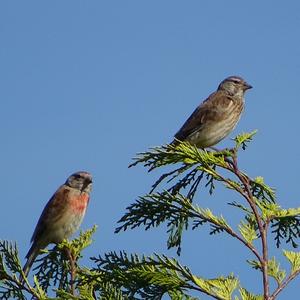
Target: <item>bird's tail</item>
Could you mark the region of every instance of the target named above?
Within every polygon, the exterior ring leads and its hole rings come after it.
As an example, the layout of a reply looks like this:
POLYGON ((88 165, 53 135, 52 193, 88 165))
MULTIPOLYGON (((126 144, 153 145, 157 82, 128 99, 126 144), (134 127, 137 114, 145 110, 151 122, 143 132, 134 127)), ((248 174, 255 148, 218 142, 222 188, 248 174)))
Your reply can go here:
MULTIPOLYGON (((35 259, 39 253, 40 247, 37 246, 36 243, 33 243, 26 256, 27 260, 23 268, 23 270, 25 277, 27 277, 31 268, 32 265, 35 259)), ((23 281, 22 279, 21 281, 23 281)))

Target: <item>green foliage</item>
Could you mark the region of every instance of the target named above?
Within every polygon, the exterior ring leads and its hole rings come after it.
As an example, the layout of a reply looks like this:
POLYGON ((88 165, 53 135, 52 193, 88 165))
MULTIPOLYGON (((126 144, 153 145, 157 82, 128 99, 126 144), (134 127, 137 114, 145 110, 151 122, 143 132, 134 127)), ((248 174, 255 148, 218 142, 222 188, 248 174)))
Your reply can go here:
POLYGON ((234 148, 235 150, 239 150, 237 149, 241 148, 244 150, 245 150, 247 146, 247 144, 251 142, 254 136, 257 132, 257 130, 255 130, 250 133, 244 133, 237 135, 234 139, 234 140, 236 144, 234 148))
POLYGON ((1 277, 0 279, 5 279, 8 273, 7 272, 7 268, 9 271, 16 272, 20 272, 21 270, 20 261, 18 255, 18 253, 17 244, 6 241, 0 241, 0 254, 1 252, 0 259, 0 271, 1 277), (6 255, 3 254, 5 253, 6 255))
POLYGON ((167 145, 160 147, 153 148, 148 152, 141 153, 135 158, 135 162, 128 167, 131 167, 141 163, 151 171, 162 166, 180 163, 180 166, 171 171, 164 174, 156 181, 152 187, 151 193, 164 181, 171 182, 177 178, 180 180, 166 190, 172 194, 176 194, 187 188, 189 190, 186 194, 188 199, 192 200, 199 184, 205 176, 207 182, 205 186, 208 186, 211 194, 214 188, 214 180, 219 178, 215 170, 216 166, 226 167, 226 163, 224 159, 228 152, 229 151, 224 151, 224 153, 203 151, 199 150, 198 148, 187 143, 183 142, 178 145, 167 145))
MULTIPOLYGON (((23 273, 16 245, 5 241, 0 241, 0 283, 0 299, 27 299, 28 295, 36 299, 50 299, 47 295, 48 289, 57 287, 57 299, 94 299, 92 295, 91 290, 87 287, 81 286, 77 288, 81 295, 77 297, 72 294, 72 286, 76 283, 72 281, 71 271, 75 274, 77 270, 72 270, 72 265, 76 265, 81 255, 80 252, 92 242, 91 238, 96 229, 96 225, 92 229, 88 230, 84 233, 80 233, 80 236, 72 241, 64 241, 49 251, 43 251, 47 254, 37 260, 38 266, 33 270, 38 270, 34 278, 34 287, 29 283, 28 279, 22 280, 23 273), (73 260, 71 264, 69 260, 73 260)), ((77 265, 76 268, 80 269, 77 265)))
MULTIPOLYGON (((215 187, 214 181, 220 181, 228 188, 234 190, 244 197, 252 197, 264 220, 268 219, 276 229, 275 231, 277 244, 288 235, 287 242, 291 242, 296 247, 297 232, 290 226, 284 226, 282 219, 285 214, 275 202, 275 191, 265 183, 262 177, 250 178, 242 172, 237 173, 235 162, 235 151, 250 141, 255 133, 239 135, 236 139, 236 145, 233 152, 229 150, 214 152, 203 151, 193 146, 183 142, 176 146, 172 145, 153 148, 148 152, 140 153, 131 166, 142 164, 150 170, 172 164, 182 164, 173 170, 162 175, 155 183, 150 194, 141 197, 127 208, 127 212, 119 221, 122 225, 117 228, 116 232, 137 227, 144 226, 146 230, 158 226, 163 223, 167 223, 168 233, 168 247, 177 247, 179 255, 181 248, 181 243, 183 231, 188 229, 191 218, 194 223, 194 228, 209 222, 214 229, 211 233, 221 232, 225 228, 210 218, 199 217, 199 208, 195 215, 195 210, 191 204, 201 181, 206 179, 205 186, 209 186, 211 194, 215 187), (176 179, 177 182, 161 192, 152 193, 164 180, 168 183, 176 179), (219 172, 224 169, 231 177, 225 177, 219 172), (180 193, 187 189, 185 195, 180 193), (248 191, 244 191, 247 184, 248 191)), ((260 235, 254 213, 250 208, 240 204, 230 203, 245 212, 245 220, 239 226, 239 230, 244 240, 250 244, 260 235)))
POLYGON ((34 290, 29 284, 24 285, 19 278, 20 274, 22 273, 22 269, 19 258, 18 254, 18 250, 16 244, 11 242, 5 241, 0 241, 0 290, 0 299, 17 299, 26 300, 26 292, 28 292, 34 297, 38 299, 46 299, 44 293, 39 286, 34 290))
POLYGON ((188 291, 198 291, 216 298, 217 299, 230 299, 233 292, 238 286, 238 280, 231 275, 227 277, 223 277, 212 279, 203 279, 193 274, 189 268, 180 264, 176 259, 161 255, 155 254, 149 257, 144 256, 140 257, 136 254, 127 255, 124 251, 118 254, 115 252, 111 252, 102 256, 91 258, 97 266, 91 275, 88 271, 83 282, 88 285, 97 278, 100 283, 103 280, 115 286, 116 289, 121 288, 124 298, 133 299, 160 299, 164 295, 168 295, 172 299, 196 299, 189 294, 188 291))
POLYGON ((84 232, 80 232, 79 237, 76 238, 70 241, 69 240, 65 240, 61 242, 58 246, 58 250, 70 249, 73 256, 77 258, 79 258, 82 251, 83 250, 89 246, 92 242, 92 236, 96 231, 97 229, 97 225, 95 225, 90 229, 89 229, 84 232))
POLYGON ((236 278, 232 275, 229 276, 225 278, 221 276, 221 277, 214 279, 205 280, 201 278, 197 277, 194 276, 195 283, 206 293, 216 298, 217 299, 221 299, 228 300, 232 298, 232 295, 236 288, 238 287, 239 283, 238 279, 236 278))
POLYGON ((265 184, 263 177, 259 177, 261 176, 254 178, 250 183, 250 190, 252 194, 255 198, 259 199, 265 202, 274 202, 275 200, 275 193, 274 189, 265 184))
POLYGON ((189 199, 180 194, 173 195, 165 191, 166 192, 150 194, 139 198, 139 200, 127 208, 128 212, 118 222, 123 224, 116 229, 117 233, 123 230, 132 229, 144 225, 146 230, 160 225, 161 223, 166 222, 169 234, 168 243, 168 248, 174 247, 178 247, 178 254, 180 254, 181 239, 184 230, 188 230, 190 220, 193 224, 192 230, 205 223, 210 223, 211 227, 211 234, 212 234, 226 230, 231 230, 230 227, 222 216, 220 217, 215 216, 209 209, 203 209, 196 205, 193 205, 189 199))
POLYGON ((284 256, 287 258, 291 265, 291 274, 294 274, 299 272, 300 270, 300 254, 299 252, 287 251, 283 251, 284 256))
POLYGON ((286 276, 286 271, 282 269, 280 269, 280 265, 278 261, 277 262, 274 256, 272 259, 268 261, 268 275, 274 278, 276 281, 278 285, 278 286, 282 283, 286 276))
POLYGON ((70 291, 71 283, 72 280, 71 275, 71 266, 70 261, 74 262, 75 265, 80 257, 81 251, 92 243, 92 236, 98 226, 94 226, 93 228, 83 233, 81 232, 78 238, 71 241, 65 240, 51 250, 47 252, 47 254, 36 260, 37 266, 33 269, 37 271, 36 276, 39 283, 43 290, 47 291, 51 287, 56 287, 62 290, 70 291))
POLYGON ((246 218, 246 221, 241 221, 239 225, 239 230, 242 236, 249 244, 253 244, 253 241, 257 239, 258 238, 257 231, 257 226, 253 218, 246 218))
MULTIPOLYGON (((271 260, 268 260, 267 265, 267 273, 268 275, 276 280, 278 287, 283 282, 286 277, 286 271, 282 269, 280 269, 280 265, 278 261, 277 262, 274 256, 271 260)), ((262 271, 262 267, 261 263, 255 260, 250 261, 249 259, 248 263, 255 269, 262 271)))
MULTIPOLYGON (((226 149, 222 151, 208 151, 199 149, 185 142, 153 148, 149 152, 140 153, 130 167, 141 164, 150 171, 167 166, 174 165, 174 169, 162 174, 152 187, 150 193, 139 198, 127 208, 126 212, 120 220, 116 232, 143 226, 147 230, 165 224, 167 225, 168 239, 168 247, 176 247, 180 255, 182 237, 185 230, 199 228, 208 223, 211 229, 210 234, 224 232, 238 240, 249 249, 256 259, 249 262, 254 267, 262 271, 264 281, 264 296, 254 295, 240 287, 240 299, 261 299, 269 297, 269 285, 265 283, 272 277, 276 280, 278 287, 271 296, 275 299, 291 278, 286 276, 286 271, 280 268, 279 263, 273 258, 268 260, 267 237, 270 226, 278 248, 283 239, 296 248, 300 233, 299 218, 300 208, 288 209, 282 209, 276 201, 274 188, 269 187, 261 176, 252 178, 238 169, 237 155, 240 148, 245 150, 247 145, 252 139, 256 132, 240 134, 235 139, 235 146, 230 150, 226 149), (208 208, 204 208, 194 204, 196 192, 201 185, 208 188, 211 194, 216 187, 216 182, 219 182, 242 197, 243 202, 233 202, 228 204, 238 209, 245 217, 235 226, 230 226, 223 216, 218 217, 208 208), (259 238, 263 246, 262 253, 257 249, 256 242, 259 238), (156 191, 163 184, 163 191, 156 191)), ((221 297, 225 297, 219 293, 214 298, 221 297)))
MULTIPOLYGON (((255 295, 246 290, 247 289, 242 288, 238 291, 240 292, 241 300, 263 300, 263 296, 261 295, 255 295)), ((235 297, 235 300, 239 300, 239 298, 237 297, 235 297)))
POLYGON ((138 197, 136 201, 128 206, 125 213, 118 222, 116 233, 139 227, 149 230, 162 225, 166 226, 168 235, 167 244, 168 248, 175 247, 180 255, 183 234, 188 230, 198 230, 208 225, 211 236, 220 233, 227 234, 247 248, 253 259, 247 260, 251 267, 261 272, 263 295, 256 295, 246 290, 233 273, 227 276, 221 275, 211 279, 206 279, 197 274, 193 274, 191 268, 180 263, 178 259, 168 257, 162 254, 144 255, 111 252, 91 258, 93 266, 90 270, 79 266, 82 250, 91 244, 95 226, 72 241, 64 241, 50 250, 36 260, 35 274, 32 286, 22 271, 16 245, 5 241, 0 243, 0 299, 27 299, 28 295, 35 299, 73 299, 90 300, 94 299, 117 300, 160 300, 164 297, 174 300, 199 300, 203 295, 220 300, 274 300, 300 272, 300 253, 284 250, 283 254, 291 266, 289 271, 282 269, 278 259, 274 257, 270 259, 268 255, 268 235, 273 234, 276 246, 280 247, 283 240, 292 246, 297 247, 300 234, 300 208, 283 209, 277 202, 274 189, 268 186, 260 175, 252 178, 240 170, 238 164, 238 152, 249 144, 256 132, 240 134, 234 140, 236 145, 231 149, 207 151, 199 149, 185 142, 153 148, 146 152, 140 153, 130 167, 141 164, 150 171, 160 168, 168 167, 168 171, 162 174, 156 181, 148 194, 138 197), (196 201, 197 189, 206 187, 211 195, 221 185, 240 196, 240 200, 228 203, 229 207, 237 209, 242 219, 236 224, 232 224, 230 216, 217 215, 208 207, 203 207, 196 201), (274 280, 277 286, 271 291, 269 280, 274 280), (56 298, 49 298, 49 293, 55 293, 56 298))
POLYGON ((300 218, 299 214, 294 214, 296 215, 288 216, 282 216, 275 218, 271 221, 273 230, 272 232, 275 233, 276 246, 279 247, 281 243, 282 240, 285 239, 286 243, 291 243, 294 248, 298 248, 298 243, 295 241, 299 238, 300 234, 300 218))

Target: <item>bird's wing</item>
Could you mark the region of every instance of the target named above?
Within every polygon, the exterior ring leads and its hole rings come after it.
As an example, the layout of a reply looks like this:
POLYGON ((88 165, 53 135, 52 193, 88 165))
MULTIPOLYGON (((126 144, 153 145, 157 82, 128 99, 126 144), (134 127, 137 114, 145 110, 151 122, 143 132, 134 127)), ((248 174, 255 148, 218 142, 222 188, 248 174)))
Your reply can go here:
POLYGON ((65 185, 62 185, 55 193, 48 202, 43 211, 39 219, 34 232, 31 239, 31 243, 35 241, 37 236, 42 236, 44 231, 46 231, 49 225, 50 226, 59 220, 65 209, 67 209, 66 202, 66 200, 70 191, 69 189, 65 188, 65 185))
POLYGON ((230 95, 226 94, 222 91, 218 91, 213 93, 203 102, 199 105, 175 135, 175 138, 183 142, 188 136, 197 131, 200 130, 203 125, 207 122, 211 120, 215 120, 223 114, 224 110, 229 104, 232 100, 232 97, 230 95))

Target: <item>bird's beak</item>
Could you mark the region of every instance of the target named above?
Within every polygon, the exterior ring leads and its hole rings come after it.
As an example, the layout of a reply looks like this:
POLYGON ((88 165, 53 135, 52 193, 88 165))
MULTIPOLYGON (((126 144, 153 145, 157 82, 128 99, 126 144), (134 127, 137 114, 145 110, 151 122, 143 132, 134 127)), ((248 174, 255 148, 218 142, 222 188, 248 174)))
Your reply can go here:
POLYGON ((81 191, 81 193, 84 192, 84 191, 89 184, 93 182, 92 181, 87 179, 86 179, 83 184, 81 191))
POLYGON ((247 90, 252 88, 252 86, 250 84, 246 83, 244 85, 244 90, 247 90))

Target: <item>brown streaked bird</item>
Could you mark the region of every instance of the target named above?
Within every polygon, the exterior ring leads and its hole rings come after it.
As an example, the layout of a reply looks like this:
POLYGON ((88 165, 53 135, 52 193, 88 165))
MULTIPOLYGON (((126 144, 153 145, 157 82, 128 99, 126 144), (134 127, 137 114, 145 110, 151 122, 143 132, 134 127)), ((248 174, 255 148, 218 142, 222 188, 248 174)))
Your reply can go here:
POLYGON ((92 186, 92 177, 90 173, 84 171, 80 171, 69 176, 65 183, 58 188, 45 207, 39 219, 32 237, 31 239, 32 245, 26 256, 27 261, 23 269, 25 276, 27 276, 32 265, 40 250, 46 247, 51 243, 59 243, 63 240, 71 236, 79 227, 84 217, 89 200, 92 186))
POLYGON ((247 90, 253 88, 245 80, 238 76, 230 76, 222 81, 218 87, 217 91, 213 92, 204 102, 200 104, 175 135, 175 140, 171 143, 176 144, 180 141, 186 141, 200 148, 204 148, 214 146, 227 136, 235 127, 239 120, 244 107, 244 95, 247 90))

